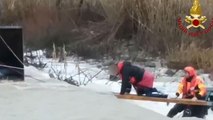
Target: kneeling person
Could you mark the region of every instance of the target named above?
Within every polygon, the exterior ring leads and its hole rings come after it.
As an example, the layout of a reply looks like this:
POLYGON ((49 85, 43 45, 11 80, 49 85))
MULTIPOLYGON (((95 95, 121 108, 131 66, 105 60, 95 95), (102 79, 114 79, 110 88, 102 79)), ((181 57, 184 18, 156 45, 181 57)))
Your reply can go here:
POLYGON ((137 66, 131 64, 130 62, 120 61, 117 65, 117 75, 119 75, 121 77, 122 81, 121 89, 120 90, 120 94, 122 95, 126 93, 129 94, 132 86, 134 87, 137 93, 137 95, 144 95, 152 97, 162 97, 166 98, 168 96, 163 94, 162 94, 159 92, 158 92, 156 88, 153 88, 154 76, 155 75, 148 71, 147 71, 144 69, 137 66), (158 93, 159 94, 153 94, 154 92, 158 93))
MULTIPOLYGON (((203 80, 202 81, 201 77, 197 76, 196 71, 193 67, 189 66, 188 66, 184 68, 185 74, 185 76, 181 81, 179 85, 178 90, 176 93, 176 95, 178 98, 180 94, 182 94, 182 98, 187 99, 194 99, 205 100, 206 92, 206 85, 205 87, 203 80)), ((183 117, 193 117, 204 118, 207 113, 207 107, 205 106, 197 106, 189 105, 177 104, 169 111, 170 112, 166 115, 171 118, 175 116, 178 113, 184 111, 183 117)))

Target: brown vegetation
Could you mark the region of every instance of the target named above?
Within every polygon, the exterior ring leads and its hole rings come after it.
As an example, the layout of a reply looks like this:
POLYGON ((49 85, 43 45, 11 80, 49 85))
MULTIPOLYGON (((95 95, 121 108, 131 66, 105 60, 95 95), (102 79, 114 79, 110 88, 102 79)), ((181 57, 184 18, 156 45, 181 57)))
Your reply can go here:
MULTIPOLYGON (((144 52, 157 56, 166 57, 172 68, 174 64, 178 64, 185 65, 190 63, 199 68, 207 68, 213 66, 212 44, 213 36, 213 30, 209 33, 196 38, 186 35, 178 28, 177 21, 178 17, 184 19, 185 15, 189 15, 189 11, 192 5, 192 0, 114 0, 112 3, 112 0, 1 0, 1 6, 0 23, 3 25, 22 25, 23 27, 26 48, 27 47, 38 49, 39 48, 45 48, 52 49, 52 42, 61 47, 64 43, 69 53, 75 53, 82 56, 87 57, 99 58, 105 55, 114 56, 123 53, 118 51, 125 42, 126 48, 134 46, 134 52, 144 52), (189 46, 194 43, 194 48, 189 46)), ((203 15, 207 16, 208 20, 204 25, 207 26, 210 24, 210 19, 213 18, 213 1, 201 0, 203 15)))

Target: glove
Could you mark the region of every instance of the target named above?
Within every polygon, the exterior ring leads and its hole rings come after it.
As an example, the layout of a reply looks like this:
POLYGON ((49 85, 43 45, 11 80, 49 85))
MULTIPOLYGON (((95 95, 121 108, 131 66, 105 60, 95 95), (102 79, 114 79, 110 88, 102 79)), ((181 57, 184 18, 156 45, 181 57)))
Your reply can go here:
POLYGON ((125 94, 129 94, 131 92, 131 88, 126 88, 125 94))
POLYGON ((195 95, 197 99, 202 99, 202 96, 198 93, 195 94, 195 95))
POLYGON ((177 92, 176 91, 176 95, 178 98, 180 94, 177 92))
POLYGON ((192 94, 186 94, 185 97, 186 98, 190 99, 194 97, 192 94))

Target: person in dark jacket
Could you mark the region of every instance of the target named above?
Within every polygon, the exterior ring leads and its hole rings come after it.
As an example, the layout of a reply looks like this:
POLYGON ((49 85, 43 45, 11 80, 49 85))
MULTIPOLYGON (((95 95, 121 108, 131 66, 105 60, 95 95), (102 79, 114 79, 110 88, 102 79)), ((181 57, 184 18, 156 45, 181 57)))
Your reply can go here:
POLYGON ((144 95, 152 97, 167 97, 167 95, 159 94, 161 92, 158 92, 156 88, 153 88, 154 76, 152 73, 144 69, 137 66, 133 65, 129 62, 123 61, 121 61, 117 63, 117 67, 116 74, 119 75, 122 81, 121 90, 120 88, 120 93, 121 95, 128 94, 132 91, 131 90, 132 86, 133 86, 137 93, 137 95, 144 95), (154 92, 158 94, 153 94, 154 92))

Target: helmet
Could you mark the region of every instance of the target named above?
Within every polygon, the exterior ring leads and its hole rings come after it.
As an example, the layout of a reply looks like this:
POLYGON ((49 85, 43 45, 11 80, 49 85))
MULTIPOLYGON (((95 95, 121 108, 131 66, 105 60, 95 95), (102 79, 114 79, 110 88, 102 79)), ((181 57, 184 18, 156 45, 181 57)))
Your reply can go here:
POLYGON ((189 76, 195 76, 197 74, 195 69, 191 66, 188 66, 184 68, 184 72, 185 70, 188 74, 189 72, 189 76))

